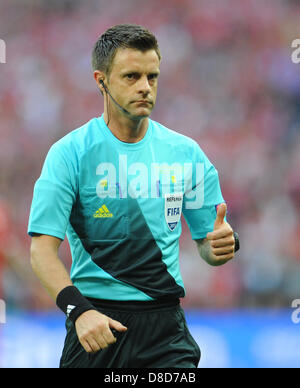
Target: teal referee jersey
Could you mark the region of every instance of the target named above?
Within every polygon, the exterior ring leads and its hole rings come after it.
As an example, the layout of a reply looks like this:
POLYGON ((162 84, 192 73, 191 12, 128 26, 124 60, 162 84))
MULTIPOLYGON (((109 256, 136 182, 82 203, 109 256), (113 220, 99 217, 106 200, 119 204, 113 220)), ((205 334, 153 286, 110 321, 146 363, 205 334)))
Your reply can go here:
POLYGON ((177 298, 186 295, 179 265, 179 239, 181 232, 181 215, 185 217, 193 239, 205 238, 207 233, 212 231, 216 215, 216 206, 224 201, 221 191, 217 171, 196 142, 150 119, 147 131, 143 139, 137 143, 125 143, 116 138, 106 125, 102 115, 68 134, 53 145, 48 152, 40 177, 35 184, 28 228, 29 235, 40 234, 54 236, 62 240, 67 236, 72 254, 71 280, 84 296, 100 299, 125 301, 136 300, 145 301, 173 297, 177 298))

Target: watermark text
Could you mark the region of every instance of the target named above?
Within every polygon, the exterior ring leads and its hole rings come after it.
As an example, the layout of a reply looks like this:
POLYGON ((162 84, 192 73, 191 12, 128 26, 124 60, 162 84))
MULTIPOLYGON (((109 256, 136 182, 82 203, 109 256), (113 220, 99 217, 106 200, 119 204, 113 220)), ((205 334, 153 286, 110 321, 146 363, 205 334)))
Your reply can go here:
POLYGON ((6 306, 5 302, 1 299, 0 300, 0 324, 5 324, 6 322, 6 306))
POLYGON ((294 39, 292 42, 291 47, 296 49, 292 52, 291 59, 294 64, 299 64, 300 62, 300 39, 294 39))
POLYGON ((4 40, 0 39, 0 63, 4 64, 5 62, 6 64, 6 44, 4 40))
POLYGON ((291 317, 293 323, 295 324, 299 324, 300 322, 300 299, 295 299, 294 301, 293 299, 291 306, 294 310, 291 317))
POLYGON ((113 198, 126 198, 130 197, 135 199, 140 198, 164 198, 168 195, 172 194, 181 193, 185 194, 184 209, 201 209, 204 203, 204 179, 205 171, 203 163, 173 163, 173 164, 153 162, 149 164, 138 162, 128 164, 127 155, 120 154, 119 159, 116 164, 110 162, 100 163, 96 169, 96 174, 99 180, 96 187, 97 197, 104 199, 108 197, 113 198))

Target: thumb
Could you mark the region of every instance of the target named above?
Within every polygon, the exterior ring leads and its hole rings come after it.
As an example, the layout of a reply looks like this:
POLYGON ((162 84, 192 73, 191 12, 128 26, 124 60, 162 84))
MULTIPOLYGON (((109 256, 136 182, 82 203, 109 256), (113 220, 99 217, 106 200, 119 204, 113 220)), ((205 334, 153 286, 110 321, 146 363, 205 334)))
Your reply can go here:
POLYGON ((118 331, 123 332, 127 330, 127 327, 126 327, 119 322, 110 318, 109 319, 109 327, 118 331))
POLYGON ((217 211, 217 215, 214 226, 214 229, 216 229, 223 224, 225 216, 226 216, 227 208, 227 207, 226 203, 222 203, 218 206, 217 211))

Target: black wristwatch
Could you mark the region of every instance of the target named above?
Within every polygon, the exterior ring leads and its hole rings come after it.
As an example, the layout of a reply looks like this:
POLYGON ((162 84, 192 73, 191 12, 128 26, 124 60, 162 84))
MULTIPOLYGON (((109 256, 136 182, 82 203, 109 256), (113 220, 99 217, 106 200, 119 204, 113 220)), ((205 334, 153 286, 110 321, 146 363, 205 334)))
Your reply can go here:
POLYGON ((234 232, 235 247, 234 252, 236 252, 240 249, 240 245, 239 236, 237 232, 234 232))

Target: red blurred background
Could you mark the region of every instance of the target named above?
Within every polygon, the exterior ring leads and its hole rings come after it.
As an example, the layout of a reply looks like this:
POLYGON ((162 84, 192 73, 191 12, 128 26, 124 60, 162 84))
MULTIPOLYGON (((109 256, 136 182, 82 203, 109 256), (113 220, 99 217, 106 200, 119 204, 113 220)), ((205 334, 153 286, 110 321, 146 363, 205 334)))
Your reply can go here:
MULTIPOLYGON (((223 194, 228 204, 228 221, 240 233, 241 249, 234 261, 223 267, 214 268, 201 261, 184 221, 181 242, 181 268, 187 293, 184 303, 185 307, 232 307, 255 306, 276 307, 289 306, 292 300, 300 297, 300 66, 291 62, 291 42, 300 36, 300 5, 298 1, 265 0, 261 1, 150 0, 70 1, 33 1, 0 0, 0 38, 7 42, 6 64, 0 64, 0 294, 8 306, 19 309, 46 310, 56 307, 32 273, 29 262, 29 249, 30 239, 27 235, 27 225, 34 184, 39 175, 47 151, 55 141, 92 118, 102 114, 103 102, 93 79, 90 58, 93 45, 99 36, 111 25, 128 22, 145 25, 157 36, 163 56, 157 105, 151 118, 196 140, 219 171, 223 194)), ((67 242, 61 247, 61 258, 70 267, 70 254, 67 242)))

